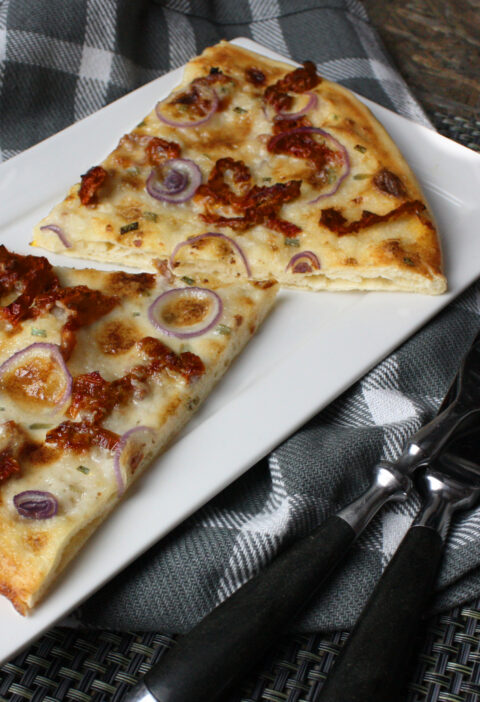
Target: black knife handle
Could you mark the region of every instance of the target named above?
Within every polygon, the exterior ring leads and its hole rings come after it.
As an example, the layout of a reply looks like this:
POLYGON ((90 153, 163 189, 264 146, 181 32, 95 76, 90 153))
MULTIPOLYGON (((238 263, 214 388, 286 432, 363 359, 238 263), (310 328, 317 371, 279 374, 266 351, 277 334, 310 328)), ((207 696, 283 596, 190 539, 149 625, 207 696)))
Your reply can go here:
POLYGON ((308 601, 331 571, 340 561, 355 539, 355 531, 340 517, 332 516, 309 536, 294 543, 282 553, 266 568, 215 609, 177 643, 174 647, 144 678, 145 685, 159 702, 214 702, 232 685, 245 675, 277 640, 282 630, 308 601))
POLYGON ((394 702, 402 690, 414 641, 419 629, 421 618, 431 596, 442 553, 443 543, 441 536, 436 530, 429 527, 414 525, 409 530, 385 571, 330 673, 320 694, 320 702, 394 702))

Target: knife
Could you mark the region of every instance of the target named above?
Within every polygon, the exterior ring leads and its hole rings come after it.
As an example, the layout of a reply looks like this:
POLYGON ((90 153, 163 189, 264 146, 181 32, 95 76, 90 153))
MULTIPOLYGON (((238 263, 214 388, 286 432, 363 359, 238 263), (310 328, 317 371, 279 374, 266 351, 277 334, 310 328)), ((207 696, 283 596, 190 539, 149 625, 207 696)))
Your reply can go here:
MULTIPOLYGON (((125 697, 130 702, 215 702, 245 675, 277 640, 282 631, 310 600, 344 557, 357 537, 381 507, 390 500, 404 500, 411 486, 410 473, 437 456, 475 402, 480 408, 480 397, 469 391, 469 382, 480 367, 480 334, 463 360, 461 367, 436 417, 411 437, 399 459, 393 464, 382 461, 374 467, 372 483, 365 493, 335 515, 331 516, 311 534, 287 547, 273 562, 205 617, 164 656, 125 697)), ((476 383, 480 395, 480 382, 476 383)))

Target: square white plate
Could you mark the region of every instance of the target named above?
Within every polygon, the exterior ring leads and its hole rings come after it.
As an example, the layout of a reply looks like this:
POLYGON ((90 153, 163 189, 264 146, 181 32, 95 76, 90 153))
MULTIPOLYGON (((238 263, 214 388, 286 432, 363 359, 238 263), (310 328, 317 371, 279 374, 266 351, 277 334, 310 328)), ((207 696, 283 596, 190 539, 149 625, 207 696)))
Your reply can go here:
MULTIPOLYGON (((10 659, 17 651, 56 622, 190 514, 228 485, 412 334, 480 275, 480 234, 479 227, 480 155, 366 100, 365 101, 399 145, 423 187, 437 219, 443 243, 450 292, 436 297, 397 293, 320 293, 282 292, 270 317, 171 449, 152 466, 123 503, 91 539, 41 605, 28 618, 20 617, 6 599, 0 597, 0 660, 10 659)), ((0 242, 20 253, 28 253, 32 227, 91 165, 100 161, 116 144, 120 135, 130 130, 163 97, 180 81, 181 68, 148 84, 0 166, 0 242)), ((243 37, 233 42, 273 58, 284 58, 243 37)), ((53 264, 81 266, 64 256, 48 255, 53 264)))

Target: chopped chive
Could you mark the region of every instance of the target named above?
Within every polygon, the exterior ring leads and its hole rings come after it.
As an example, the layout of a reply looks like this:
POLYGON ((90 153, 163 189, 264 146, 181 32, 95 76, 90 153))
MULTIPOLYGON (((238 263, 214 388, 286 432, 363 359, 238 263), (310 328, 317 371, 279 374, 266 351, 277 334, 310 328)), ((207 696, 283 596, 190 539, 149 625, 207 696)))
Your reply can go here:
POLYGON ((263 181, 268 182, 269 182, 273 179, 270 177, 265 177, 264 176, 263 181))
POLYGON ((195 281, 194 279, 188 276, 182 276, 181 280, 187 284, 188 285, 194 285, 195 281))
POLYGON ((46 337, 48 335, 47 334, 46 330, 32 327, 31 330, 31 335, 36 336, 42 337, 46 337))
POLYGON ((138 220, 137 222, 132 222, 126 225, 125 225, 120 228, 120 234, 124 234, 130 231, 138 230, 139 226, 138 220))
POLYGON ((139 128, 145 126, 146 124, 145 120, 142 120, 141 122, 137 124, 137 128, 139 128))
POLYGON ((82 473, 86 475, 89 474, 90 470, 88 467, 82 465, 78 465, 76 469, 82 473))
POLYGON ((143 212, 143 217, 148 220, 155 222, 157 222, 158 218, 158 216, 157 214, 153 212, 152 212, 147 211, 143 212))
POLYGON ((327 183, 330 184, 334 183, 337 179, 337 174, 334 168, 327 168, 325 172, 326 172, 327 179, 327 183))
POLYGON ((228 325, 222 324, 217 324, 216 329, 217 333, 224 335, 228 335, 231 334, 231 329, 228 325))
POLYGON ((248 110, 243 108, 239 106, 235 106, 233 109, 235 112, 240 114, 247 113, 248 111, 248 110))
POLYGON ((353 179, 357 180, 361 180, 370 178, 371 176, 371 174, 365 173, 358 173, 353 176, 353 179))
POLYGON ((361 153, 365 153, 367 150, 367 148, 365 146, 358 144, 353 148, 361 153))
POLYGON ((52 424, 36 423, 29 425, 29 429, 34 430, 47 429, 53 426, 52 424))
POLYGON ((409 266, 415 266, 415 262, 410 258, 408 257, 404 257, 403 260, 404 263, 409 266))
POLYGON ((196 396, 189 401, 188 405, 187 405, 189 410, 192 410, 196 408, 194 407, 197 407, 200 401, 200 397, 196 396))
POLYGON ((140 312, 133 312, 132 316, 136 317, 139 316, 140 316, 140 312))
POLYGON ((300 245, 300 240, 297 238, 292 238, 286 237, 284 240, 284 242, 286 246, 299 247, 300 245))
POLYGON ((0 407, 0 411, 4 411, 5 409, 5 407, 0 407))

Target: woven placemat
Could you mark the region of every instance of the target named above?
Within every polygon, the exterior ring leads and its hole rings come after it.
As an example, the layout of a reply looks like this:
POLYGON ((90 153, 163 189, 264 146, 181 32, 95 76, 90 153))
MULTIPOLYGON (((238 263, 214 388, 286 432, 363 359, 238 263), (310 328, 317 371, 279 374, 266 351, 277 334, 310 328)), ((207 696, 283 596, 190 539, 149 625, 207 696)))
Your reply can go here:
MULTIPOLYGON (((159 633, 146 634, 80 631, 56 627, 52 629, 10 662, 0 666, 0 702, 60 702, 64 701, 87 702, 120 702, 129 688, 175 643, 172 637, 159 633)), ((435 617, 428 621, 426 631, 419 642, 419 653, 414 661, 409 685, 404 695, 405 702, 480 702, 480 599, 469 605, 435 617)), ((345 631, 327 636, 318 635, 286 637, 244 682, 242 688, 224 702, 315 702, 325 679, 348 635, 345 631)), ((480 152, 480 123, 434 113, 429 115, 439 133, 480 152)))
MULTIPOLYGON (((175 642, 170 636, 154 633, 145 634, 102 632, 83 632, 54 628, 13 660, 0 668, 0 702, 60 702, 66 700, 80 702, 120 702, 126 692, 175 642)), ((420 653, 416 659, 410 682, 404 696, 405 702, 480 702, 480 599, 472 604, 435 617, 428 622, 420 653)), ((336 633, 328 637, 319 635, 286 637, 245 681, 243 689, 228 697, 224 702, 315 702, 338 653, 347 637, 347 633, 336 633)))

